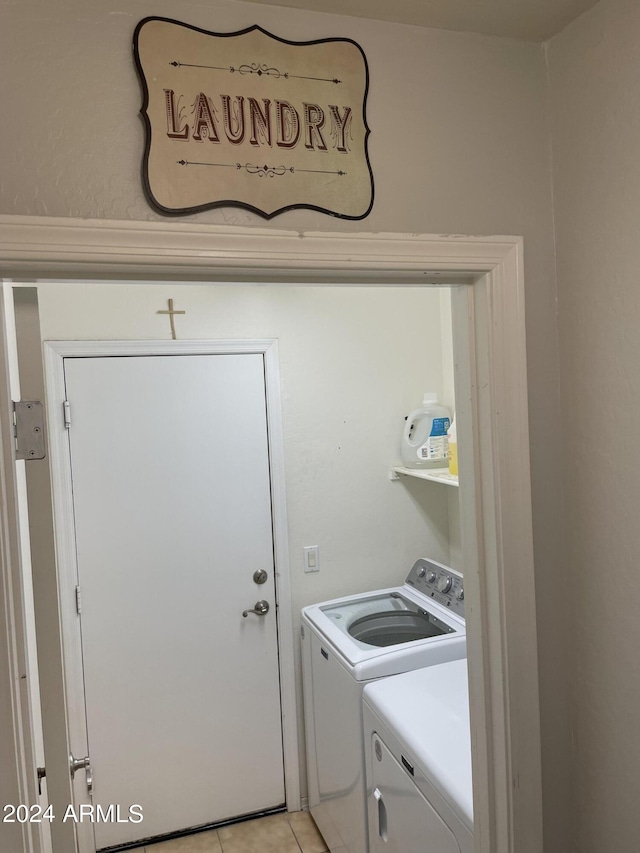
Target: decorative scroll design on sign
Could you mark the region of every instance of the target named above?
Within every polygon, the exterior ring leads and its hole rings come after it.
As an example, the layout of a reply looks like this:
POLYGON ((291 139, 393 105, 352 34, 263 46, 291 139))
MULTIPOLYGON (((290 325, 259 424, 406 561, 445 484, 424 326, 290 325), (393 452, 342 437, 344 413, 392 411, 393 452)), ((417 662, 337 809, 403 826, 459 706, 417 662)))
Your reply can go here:
POLYGON ((328 78, 289 74, 289 72, 281 72, 279 69, 258 63, 244 64, 237 67, 233 66, 218 66, 195 64, 181 62, 173 60, 169 65, 178 68, 183 67, 225 71, 232 74, 237 72, 242 75, 249 74, 253 74, 275 78, 309 80, 321 82, 329 82, 335 84, 341 84, 343 81, 337 78, 328 78))
POLYGON ((245 164, 244 169, 250 174, 258 175, 260 177, 266 176, 271 178, 275 176, 282 176, 289 172, 293 175, 294 171, 293 167, 278 166, 278 167, 263 165, 265 166, 259 166, 251 164, 245 164))
POLYGON ((250 174, 254 174, 262 177, 266 176, 270 177, 286 175, 286 173, 295 174, 296 172, 303 173, 332 174, 339 176, 343 176, 347 174, 345 171, 317 170, 296 168, 292 166, 274 166, 234 163, 216 163, 182 160, 176 162, 182 166, 204 166, 234 168, 237 170, 245 170, 250 174))

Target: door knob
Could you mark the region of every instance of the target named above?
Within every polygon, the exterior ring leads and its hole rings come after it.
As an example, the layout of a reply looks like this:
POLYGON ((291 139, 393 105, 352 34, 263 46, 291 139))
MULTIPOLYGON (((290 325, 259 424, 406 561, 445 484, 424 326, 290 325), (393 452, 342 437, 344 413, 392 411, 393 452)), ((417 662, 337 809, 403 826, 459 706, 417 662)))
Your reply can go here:
POLYGON ((242 616, 247 617, 249 613, 253 613, 260 616, 264 616, 269 610, 269 603, 265 600, 258 600, 253 609, 243 611, 242 616))
POLYGON ((86 782, 89 793, 92 793, 93 787, 93 783, 92 770, 89 756, 81 759, 75 759, 72 754, 69 757, 71 778, 73 779, 77 771, 84 768, 86 772, 86 782))

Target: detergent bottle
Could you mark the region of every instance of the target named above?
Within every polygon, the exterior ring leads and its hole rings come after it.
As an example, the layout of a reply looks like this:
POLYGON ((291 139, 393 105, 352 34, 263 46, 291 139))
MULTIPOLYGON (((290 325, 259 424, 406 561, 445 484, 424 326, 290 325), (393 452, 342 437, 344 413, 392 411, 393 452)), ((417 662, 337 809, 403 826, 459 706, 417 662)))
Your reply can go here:
POLYGON ((455 414, 448 433, 448 444, 449 454, 448 461, 449 473, 452 475, 458 476, 458 462, 457 439, 457 431, 455 414))
POLYGON ((401 455, 403 466, 413 468, 443 468, 448 466, 448 442, 447 433, 451 424, 449 410, 438 403, 437 394, 429 392, 424 395, 423 406, 410 413, 406 420, 401 442, 401 455))

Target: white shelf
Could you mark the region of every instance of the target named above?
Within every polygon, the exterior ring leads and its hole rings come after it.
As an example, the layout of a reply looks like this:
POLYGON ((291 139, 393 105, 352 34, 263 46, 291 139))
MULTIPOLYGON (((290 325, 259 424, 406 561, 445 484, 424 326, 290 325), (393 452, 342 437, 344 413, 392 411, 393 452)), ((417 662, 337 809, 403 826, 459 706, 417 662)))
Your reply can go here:
POLYGON ((455 487, 459 486, 458 476, 450 474, 448 468, 420 469, 415 469, 398 466, 394 467, 390 470, 390 479, 398 479, 399 477, 406 476, 435 482, 455 487))

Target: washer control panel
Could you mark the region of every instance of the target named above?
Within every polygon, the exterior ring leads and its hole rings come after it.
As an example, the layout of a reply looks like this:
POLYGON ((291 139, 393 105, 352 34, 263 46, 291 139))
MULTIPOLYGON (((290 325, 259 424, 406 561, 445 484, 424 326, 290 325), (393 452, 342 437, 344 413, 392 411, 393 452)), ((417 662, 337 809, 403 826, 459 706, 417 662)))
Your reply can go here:
POLYGON ((435 600, 441 605, 451 610, 459 616, 464 618, 464 590, 462 574, 444 565, 432 560, 421 558, 415 562, 405 582, 424 595, 435 600))

